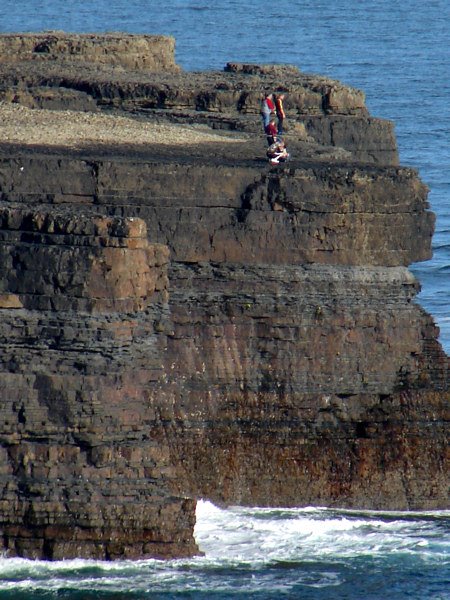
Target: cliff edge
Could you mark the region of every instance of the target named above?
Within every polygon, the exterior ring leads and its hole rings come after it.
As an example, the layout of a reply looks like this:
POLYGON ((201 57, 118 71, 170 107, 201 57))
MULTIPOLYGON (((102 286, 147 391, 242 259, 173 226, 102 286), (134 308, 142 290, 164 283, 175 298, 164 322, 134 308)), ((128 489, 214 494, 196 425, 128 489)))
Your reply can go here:
POLYGON ((326 78, 304 74, 292 66, 229 63, 223 72, 185 73, 174 63, 174 40, 160 36, 75 36, 55 32, 0 36, 0 114, 0 190, 0 526, 3 549, 11 556, 55 559, 75 557, 118 558, 189 556, 199 552, 193 536, 196 500, 203 497, 222 504, 281 506, 319 505, 374 509, 448 509, 448 457, 449 360, 440 346, 434 321, 414 300, 420 286, 407 265, 430 258, 434 219, 427 202, 427 189, 414 170, 399 165, 392 123, 369 116, 362 92, 326 78), (284 165, 268 165, 258 109, 263 92, 280 90, 286 92, 287 140, 293 159, 284 165))

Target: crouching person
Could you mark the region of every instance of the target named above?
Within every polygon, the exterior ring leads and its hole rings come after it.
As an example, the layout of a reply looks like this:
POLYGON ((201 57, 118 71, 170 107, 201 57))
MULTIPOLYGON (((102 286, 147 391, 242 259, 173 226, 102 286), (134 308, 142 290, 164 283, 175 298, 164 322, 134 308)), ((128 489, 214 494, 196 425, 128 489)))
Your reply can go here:
POLYGON ((267 151, 267 156, 269 160, 270 164, 278 164, 289 160, 290 156, 287 151, 286 146, 283 140, 279 140, 270 145, 267 151))

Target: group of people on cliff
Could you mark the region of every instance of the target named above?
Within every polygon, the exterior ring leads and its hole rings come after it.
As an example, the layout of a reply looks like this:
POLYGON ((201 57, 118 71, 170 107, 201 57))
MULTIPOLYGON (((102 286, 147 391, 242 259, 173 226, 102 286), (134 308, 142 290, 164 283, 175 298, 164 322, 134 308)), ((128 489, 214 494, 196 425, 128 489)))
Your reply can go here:
POLYGON ((261 115, 263 124, 264 132, 266 136, 268 144, 267 156, 271 164, 277 164, 289 160, 289 155, 287 151, 286 144, 283 138, 283 125, 285 117, 285 113, 283 103, 285 97, 285 93, 265 93, 261 106, 261 115))

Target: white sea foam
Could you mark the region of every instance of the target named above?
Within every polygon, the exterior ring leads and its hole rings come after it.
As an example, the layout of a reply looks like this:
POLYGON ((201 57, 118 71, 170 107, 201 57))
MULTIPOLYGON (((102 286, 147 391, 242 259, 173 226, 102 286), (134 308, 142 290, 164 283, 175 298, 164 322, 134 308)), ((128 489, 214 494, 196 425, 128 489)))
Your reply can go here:
MULTIPOLYGON (((198 502, 197 523, 195 531, 197 542, 207 558, 237 561, 267 562, 289 560, 308 560, 329 557, 351 557, 362 555, 382 556, 394 552, 417 552, 426 553, 428 547, 435 538, 439 519, 450 518, 450 511, 427 513, 404 513, 400 512, 366 513, 358 511, 339 511, 313 508, 291 509, 253 508, 232 507, 227 509, 220 509, 207 502, 198 502)), ((448 542, 442 541, 442 548, 433 548, 433 556, 449 549, 448 542)))
POLYGON ((355 560, 382 565, 388 561, 390 569, 396 556, 418 564, 445 569, 449 563, 450 541, 448 531, 449 511, 426 513, 370 513, 311 508, 287 509, 234 507, 221 509, 206 501, 199 501, 197 510, 196 539, 205 556, 167 562, 152 560, 108 562, 88 560, 73 560, 49 562, 10 558, 0 558, 0 592, 18 591, 30 597, 39 591, 55 592, 62 590, 133 593, 171 593, 214 590, 226 595, 238 587, 242 594, 267 590, 272 594, 285 594, 298 585, 319 590, 345 585, 347 566, 355 560))

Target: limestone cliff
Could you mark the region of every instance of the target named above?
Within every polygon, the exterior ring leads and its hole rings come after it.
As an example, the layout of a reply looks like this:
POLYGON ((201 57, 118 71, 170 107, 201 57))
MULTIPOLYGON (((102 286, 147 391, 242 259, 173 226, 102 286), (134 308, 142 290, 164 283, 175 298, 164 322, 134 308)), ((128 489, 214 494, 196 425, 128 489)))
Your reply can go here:
POLYGON ((141 121, 208 124, 217 131, 246 135, 246 142, 148 147, 91 145, 80 148, 0 144, 0 400, 0 526, 4 548, 12 555, 52 558, 91 556, 102 558, 189 555, 198 551, 192 535, 197 497, 227 503, 291 506, 308 504, 366 508, 448 508, 448 460, 449 358, 442 352, 433 320, 414 301, 419 285, 407 268, 411 262, 430 258, 434 216, 428 209, 426 189, 415 171, 399 166, 391 124, 369 116, 362 93, 326 79, 305 75, 291 67, 229 64, 223 73, 187 74, 166 67, 147 73, 148 57, 133 68, 113 57, 124 48, 119 36, 109 64, 99 66, 89 53, 92 46, 109 48, 110 39, 93 38, 72 62, 70 50, 81 39, 59 34, 46 52, 35 49, 42 36, 24 36, 4 36, 0 44, 26 46, 26 52, 12 60, 5 51, 0 65, 3 98, 35 107, 70 108, 130 114, 141 121), (264 89, 286 89, 291 163, 271 168, 264 160, 264 141, 259 134, 259 99, 264 89), (33 56, 53 52, 52 60, 33 56), (84 75, 78 73, 81 52, 84 75))

